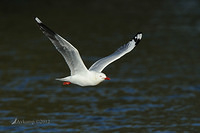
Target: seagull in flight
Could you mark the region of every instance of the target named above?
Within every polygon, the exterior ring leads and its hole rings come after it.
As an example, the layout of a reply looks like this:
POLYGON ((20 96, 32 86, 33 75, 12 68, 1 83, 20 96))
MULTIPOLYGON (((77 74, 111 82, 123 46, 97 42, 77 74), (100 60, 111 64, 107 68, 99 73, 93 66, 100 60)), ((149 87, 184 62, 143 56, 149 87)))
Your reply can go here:
POLYGON ((63 78, 57 78, 56 80, 62 81, 64 85, 68 85, 72 83, 81 86, 94 86, 100 83, 105 80, 110 80, 103 72, 102 74, 102 70, 111 63, 115 61, 135 48, 135 46, 139 43, 142 38, 142 34, 143 33, 139 32, 133 37, 133 39, 126 44, 117 49, 115 52, 110 55, 103 58, 97 61, 88 69, 86 67, 82 60, 78 50, 70 43, 62 37, 53 31, 45 25, 42 22, 38 17, 34 18, 38 25, 40 29, 44 34, 49 39, 64 58, 69 67, 70 71, 71 71, 71 75, 63 78))

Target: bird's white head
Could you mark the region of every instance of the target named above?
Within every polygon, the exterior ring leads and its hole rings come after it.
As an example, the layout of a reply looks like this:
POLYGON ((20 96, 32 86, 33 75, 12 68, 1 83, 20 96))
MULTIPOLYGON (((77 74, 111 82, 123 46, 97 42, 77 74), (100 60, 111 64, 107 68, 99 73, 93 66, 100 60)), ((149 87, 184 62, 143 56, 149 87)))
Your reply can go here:
POLYGON ((100 83, 101 82, 105 80, 110 80, 110 78, 109 78, 103 73, 96 73, 96 81, 97 79, 100 83))

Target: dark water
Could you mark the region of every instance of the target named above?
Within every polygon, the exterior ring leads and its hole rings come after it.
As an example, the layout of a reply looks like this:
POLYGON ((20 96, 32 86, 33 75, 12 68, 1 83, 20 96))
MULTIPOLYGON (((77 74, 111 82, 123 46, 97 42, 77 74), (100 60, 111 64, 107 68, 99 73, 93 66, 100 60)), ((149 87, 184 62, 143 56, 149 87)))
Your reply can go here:
POLYGON ((28 2, 22 0, 9 3, 3 0, 0 6, 0 87, 0 132, 47 132, 121 132, 135 132, 174 133, 178 132, 191 133, 200 131, 200 36, 200 3, 198 0, 158 1, 132 1, 128 0, 124 1, 86 1, 82 2, 66 1, 30 1, 28 2), (136 49, 116 62, 107 67, 104 72, 112 79, 94 87, 81 87, 74 85, 66 86, 62 86, 62 83, 54 80, 57 77, 61 77, 69 75, 69 70, 62 57, 55 49, 51 43, 43 35, 33 20, 32 16, 37 16, 46 24, 73 44, 80 51, 85 63, 89 67, 96 60, 111 53, 124 43, 126 43, 139 31, 143 31, 143 39, 136 49))

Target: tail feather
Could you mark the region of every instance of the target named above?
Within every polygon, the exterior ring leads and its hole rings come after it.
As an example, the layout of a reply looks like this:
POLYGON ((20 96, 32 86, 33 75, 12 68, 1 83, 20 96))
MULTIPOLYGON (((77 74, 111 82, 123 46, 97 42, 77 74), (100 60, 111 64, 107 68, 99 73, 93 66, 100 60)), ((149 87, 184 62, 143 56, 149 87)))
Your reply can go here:
POLYGON ((69 81, 69 78, 67 77, 63 78, 57 78, 54 80, 63 81, 69 81))

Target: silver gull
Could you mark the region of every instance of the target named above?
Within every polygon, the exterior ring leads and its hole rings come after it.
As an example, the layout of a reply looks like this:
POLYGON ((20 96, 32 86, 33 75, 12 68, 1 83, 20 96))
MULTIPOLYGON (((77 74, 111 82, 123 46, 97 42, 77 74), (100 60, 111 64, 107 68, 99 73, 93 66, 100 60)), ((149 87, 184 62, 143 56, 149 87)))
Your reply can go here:
POLYGON ((94 86, 100 83, 105 80, 110 80, 102 71, 106 66, 118 59, 127 53, 134 49, 134 48, 140 41, 142 37, 142 33, 138 32, 133 38, 133 39, 126 44, 122 46, 113 53, 112 54, 97 61, 88 69, 86 67, 77 49, 71 44, 59 35, 53 31, 45 25, 42 22, 39 18, 35 17, 35 20, 44 34, 44 35, 48 37, 49 39, 60 53, 61 53, 69 67, 71 72, 71 76, 69 76, 62 78, 58 78, 55 80, 63 81, 63 85, 68 85, 72 83, 75 84, 82 86, 94 86))

